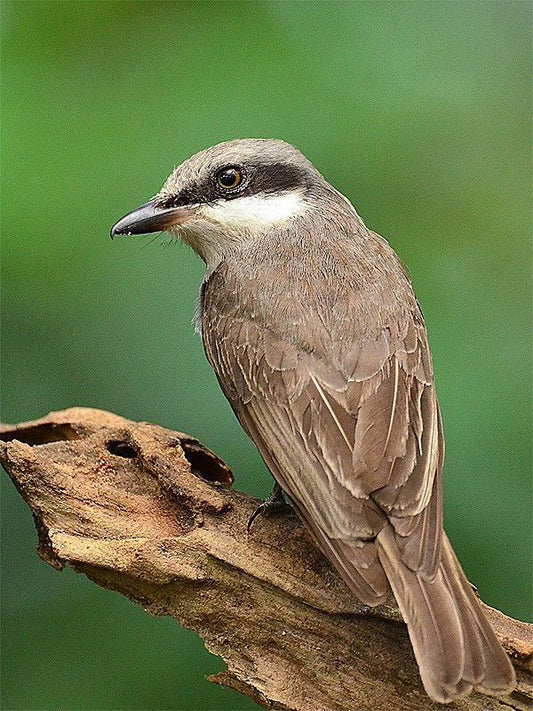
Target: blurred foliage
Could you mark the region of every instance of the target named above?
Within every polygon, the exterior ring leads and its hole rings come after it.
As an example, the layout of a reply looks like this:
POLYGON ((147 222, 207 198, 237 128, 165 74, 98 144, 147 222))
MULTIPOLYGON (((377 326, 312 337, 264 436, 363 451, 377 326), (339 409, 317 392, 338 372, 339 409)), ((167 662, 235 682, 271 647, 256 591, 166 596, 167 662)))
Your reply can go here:
MULTIPOLYGON (((2 418, 15 422, 74 405, 99 407, 194 434, 233 466, 239 488, 263 497, 272 483, 253 446, 241 431, 219 389, 190 323, 203 265, 185 246, 163 247, 147 238, 108 239, 109 226, 120 216, 155 193, 174 165, 206 146, 235 137, 281 137, 297 145, 354 204, 367 223, 389 239, 409 267, 428 323, 447 438, 445 481, 447 529, 466 570, 486 601, 521 619, 530 615, 530 351, 530 87, 531 5, 527 2, 2 2, 3 101, 2 142, 3 351, 2 418)), ((67 571, 60 576, 35 557, 32 517, 5 476, 2 480, 2 708, 27 710, 84 709, 253 709, 255 704, 230 691, 208 685, 202 676, 223 668, 195 636, 166 619, 153 619, 129 602, 67 571)))

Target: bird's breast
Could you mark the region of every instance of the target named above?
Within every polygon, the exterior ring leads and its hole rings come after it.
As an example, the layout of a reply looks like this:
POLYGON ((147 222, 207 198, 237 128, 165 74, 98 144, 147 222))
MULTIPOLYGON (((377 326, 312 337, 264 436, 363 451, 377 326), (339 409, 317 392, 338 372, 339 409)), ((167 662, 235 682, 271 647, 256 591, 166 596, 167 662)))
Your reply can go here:
POLYGON ((290 343, 303 352, 311 353, 327 364, 337 360, 339 352, 346 353, 368 339, 379 339, 383 330, 397 331, 417 307, 412 289, 397 258, 385 242, 371 243, 370 254, 354 248, 354 240, 346 245, 314 244, 288 238, 266 241, 256 250, 241 255, 240 259, 221 264, 210 276, 203 287, 201 297, 201 321, 205 339, 206 331, 214 338, 224 338, 228 329, 223 325, 230 323, 247 323, 277 341, 290 343))

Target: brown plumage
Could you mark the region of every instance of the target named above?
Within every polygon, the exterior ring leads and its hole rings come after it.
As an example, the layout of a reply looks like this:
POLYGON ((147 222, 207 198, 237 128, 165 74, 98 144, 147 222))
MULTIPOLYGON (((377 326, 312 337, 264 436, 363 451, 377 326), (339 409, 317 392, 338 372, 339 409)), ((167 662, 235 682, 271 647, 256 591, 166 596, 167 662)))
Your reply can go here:
MULTIPOLYGON (((505 693, 514 686, 514 673, 462 571, 442 527, 442 477, 444 442, 425 324, 406 271, 389 245, 365 226, 349 202, 332 188, 300 153, 284 142, 243 140, 217 146, 195 156, 175 170, 148 210, 163 211, 168 222, 170 208, 176 211, 174 231, 200 253, 207 265, 198 320, 208 358, 241 425, 254 441, 269 468, 320 547, 359 599, 372 607, 384 601, 390 586, 407 624, 425 689, 434 700, 447 702, 476 689, 489 694, 505 693), (223 168, 237 167, 244 185, 230 193, 212 185, 223 168)), ((147 231, 146 206, 117 223, 115 233, 147 231)))

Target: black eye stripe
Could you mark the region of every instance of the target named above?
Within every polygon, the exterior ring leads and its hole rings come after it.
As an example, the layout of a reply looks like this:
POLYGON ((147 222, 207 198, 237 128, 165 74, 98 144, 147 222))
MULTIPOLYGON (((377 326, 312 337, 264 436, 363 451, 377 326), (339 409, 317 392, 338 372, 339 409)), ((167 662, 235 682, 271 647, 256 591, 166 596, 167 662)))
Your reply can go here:
POLYGON ((307 182, 306 176, 302 169, 294 165, 283 163, 270 163, 266 164, 256 164, 253 168, 253 192, 256 193, 262 192, 269 193, 293 189, 306 186, 307 182))
POLYGON ((167 197, 164 202, 165 207, 204 203, 211 203, 221 199, 237 199, 241 196, 248 196, 258 194, 269 194, 296 189, 306 189, 309 185, 309 175, 302 169, 291 164, 283 163, 262 163, 258 162, 242 165, 236 163, 221 165, 211 170, 207 176, 195 184, 182 189, 179 194, 167 197), (235 170, 240 172, 242 177, 239 183, 234 188, 219 186, 218 179, 220 173, 227 170, 235 170))

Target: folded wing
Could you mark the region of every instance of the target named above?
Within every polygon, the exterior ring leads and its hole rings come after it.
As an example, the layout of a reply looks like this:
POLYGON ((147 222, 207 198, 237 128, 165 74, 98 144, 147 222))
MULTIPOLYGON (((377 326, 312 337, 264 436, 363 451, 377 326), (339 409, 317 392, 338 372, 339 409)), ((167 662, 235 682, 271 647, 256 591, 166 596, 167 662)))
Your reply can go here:
POLYGON ((338 363, 327 364, 297 346, 258 327, 252 320, 227 318, 218 312, 203 331, 207 355, 243 428, 255 442, 267 464, 323 550, 365 603, 373 606, 383 601, 389 588, 373 539, 390 520, 406 565, 432 578, 440 559, 442 438, 423 323, 414 321, 399 326, 394 342, 388 330, 360 344, 353 344, 349 359, 338 352, 338 363))

